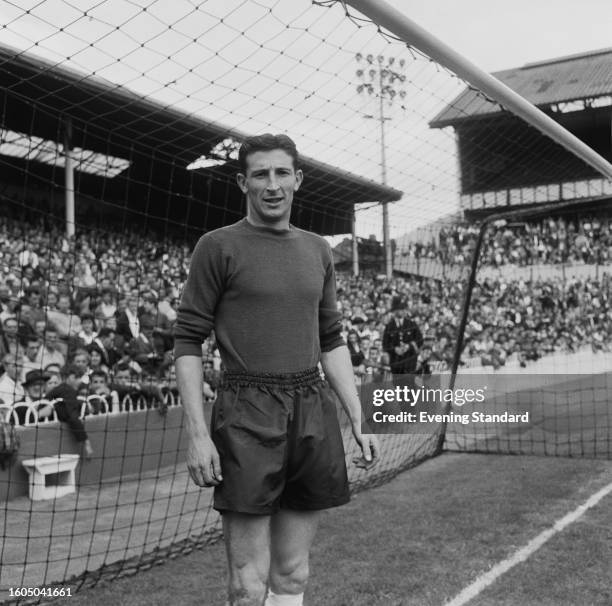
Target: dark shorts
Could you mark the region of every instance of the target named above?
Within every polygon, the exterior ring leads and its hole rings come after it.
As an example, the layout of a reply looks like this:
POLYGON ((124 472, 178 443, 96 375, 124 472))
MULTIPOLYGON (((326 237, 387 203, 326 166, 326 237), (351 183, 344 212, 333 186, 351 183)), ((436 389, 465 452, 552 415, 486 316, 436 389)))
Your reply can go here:
POLYGON ((227 372, 212 413, 211 434, 220 456, 223 478, 222 483, 215 487, 214 508, 218 510, 265 515, 276 513, 281 508, 300 510, 318 510, 342 505, 350 500, 344 451, 337 415, 335 402, 331 389, 316 369, 287 375, 258 374, 227 372))

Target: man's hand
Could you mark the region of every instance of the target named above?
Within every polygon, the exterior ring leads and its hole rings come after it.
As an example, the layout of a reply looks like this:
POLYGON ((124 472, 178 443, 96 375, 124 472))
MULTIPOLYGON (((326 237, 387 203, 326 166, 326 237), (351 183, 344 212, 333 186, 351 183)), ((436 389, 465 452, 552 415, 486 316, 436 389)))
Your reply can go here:
POLYGON ((353 458, 353 462, 357 467, 367 471, 373 468, 378 463, 380 454, 378 439, 374 434, 363 434, 360 427, 353 427, 353 433, 354 437, 362 451, 362 456, 353 458))
POLYGON ((207 487, 218 485, 222 480, 220 460, 218 452, 210 436, 195 438, 190 438, 187 453, 187 464, 190 475, 193 480, 198 486, 207 487))
POLYGON ((84 454, 86 460, 89 461, 92 459, 94 452, 89 439, 85 439, 83 446, 84 454))

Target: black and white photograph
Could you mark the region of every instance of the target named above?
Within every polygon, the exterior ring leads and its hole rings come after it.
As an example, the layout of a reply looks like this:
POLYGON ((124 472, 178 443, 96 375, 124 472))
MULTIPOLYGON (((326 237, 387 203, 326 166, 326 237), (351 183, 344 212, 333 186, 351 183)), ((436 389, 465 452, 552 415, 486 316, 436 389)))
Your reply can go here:
POLYGON ((362 0, 0 0, 0 606, 611 606, 612 595, 612 6, 608 1, 362 0))

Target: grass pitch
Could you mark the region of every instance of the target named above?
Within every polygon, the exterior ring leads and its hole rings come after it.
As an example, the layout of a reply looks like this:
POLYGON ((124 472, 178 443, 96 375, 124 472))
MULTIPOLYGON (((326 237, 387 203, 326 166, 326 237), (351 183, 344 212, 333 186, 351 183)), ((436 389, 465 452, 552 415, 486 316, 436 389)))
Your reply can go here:
MULTIPOLYGON (((312 556, 311 581, 305 600, 306 606, 442 606, 484 572, 522 546, 612 480, 612 462, 544 457, 482 455, 449 453, 430 460, 378 488, 359 493, 348 506, 325 512, 312 556)), ((609 579, 612 556, 612 529, 611 497, 606 497, 600 504, 482 592, 470 604, 477 606, 608 606, 612 601, 609 579)), ((140 605, 223 606, 225 590, 225 555, 223 545, 218 544, 134 575, 78 593, 74 597, 55 603, 73 606, 140 605)))

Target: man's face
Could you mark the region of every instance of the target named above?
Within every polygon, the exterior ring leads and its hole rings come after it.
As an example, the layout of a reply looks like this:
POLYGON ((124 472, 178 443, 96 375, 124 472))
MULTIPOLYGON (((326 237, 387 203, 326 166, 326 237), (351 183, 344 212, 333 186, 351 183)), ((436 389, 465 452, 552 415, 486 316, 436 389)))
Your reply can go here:
POLYGON ((94 392, 95 392, 99 389, 106 387, 106 382, 103 376, 95 375, 91 377, 91 387, 94 392))
POLYGON ((115 382, 119 385, 124 386, 128 386, 131 382, 130 372, 131 371, 127 370, 116 371, 115 378, 115 382))
POLYGON ((60 296, 57 305, 58 310, 63 313, 68 313, 70 309, 70 299, 66 296, 60 296))
POLYGON ((3 360, 3 365, 8 376, 14 381, 16 380, 18 368, 15 359, 14 355, 7 355, 3 360))
POLYGON ((58 373, 53 373, 50 377, 46 384, 46 391, 47 393, 59 385, 60 385, 61 381, 60 376, 58 373))
POLYGON ((35 361, 38 352, 39 346, 39 342, 37 341, 28 341, 26 349, 26 355, 31 362, 35 361))
POLYGON ((71 373, 64 379, 66 384, 67 384, 74 389, 77 390, 79 389, 80 381, 80 377, 73 373, 71 373))
POLYGON ((29 396, 33 400, 38 400, 43 398, 45 394, 46 382, 44 381, 35 381, 27 386, 25 389, 29 396))
POLYGON ((39 292, 35 291, 31 292, 28 298, 28 302, 30 306, 34 307, 38 307, 40 304, 41 297, 39 292))
POLYGON ((127 300, 127 306, 132 313, 136 313, 138 308, 138 296, 136 295, 130 295, 127 300))
POLYGON ((301 170, 295 170, 292 157, 286 152, 280 149, 266 151, 257 151, 247 156, 246 161, 247 166, 245 174, 240 173, 237 178, 239 187, 246 196, 248 216, 255 225, 286 227, 289 221, 294 192, 298 190, 304 177, 301 170))
POLYGON ((18 325, 17 321, 13 320, 7 320, 4 325, 5 333, 6 335, 10 337, 14 337, 17 333, 18 329, 18 325))
POLYGON ((87 368, 89 362, 87 356, 83 354, 77 354, 74 358, 73 362, 76 367, 81 371, 84 372, 87 368))

